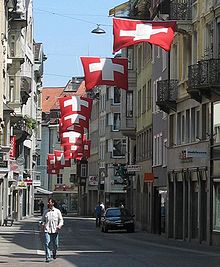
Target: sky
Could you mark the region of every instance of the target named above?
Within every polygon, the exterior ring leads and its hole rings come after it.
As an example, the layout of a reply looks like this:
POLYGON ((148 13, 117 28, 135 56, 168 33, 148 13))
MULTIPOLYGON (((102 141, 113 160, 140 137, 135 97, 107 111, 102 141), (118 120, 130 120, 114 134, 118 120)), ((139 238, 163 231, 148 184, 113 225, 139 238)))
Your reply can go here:
POLYGON ((80 76, 84 76, 83 68, 80 60, 80 56, 112 57, 113 39, 112 18, 107 16, 110 9, 126 1, 120 0, 47 0, 33 0, 34 5, 33 9, 34 15, 34 36, 35 42, 43 43, 44 52, 48 59, 44 63, 44 70, 43 87, 60 87, 65 86, 71 77, 80 76), (96 27, 98 23, 107 33, 99 35, 90 33, 96 27))

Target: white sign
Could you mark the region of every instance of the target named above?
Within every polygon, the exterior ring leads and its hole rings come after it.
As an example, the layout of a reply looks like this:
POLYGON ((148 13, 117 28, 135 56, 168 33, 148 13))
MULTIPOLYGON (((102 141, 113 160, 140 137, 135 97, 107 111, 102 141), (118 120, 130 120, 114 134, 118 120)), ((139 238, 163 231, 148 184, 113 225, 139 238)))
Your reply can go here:
POLYGON ((208 156, 208 151, 203 149, 199 149, 187 148, 186 151, 186 157, 188 158, 192 157, 193 158, 207 158, 208 156))
POLYGON ((89 176, 88 183, 89 185, 93 186, 97 186, 98 184, 98 178, 95 176, 89 176))
POLYGON ((140 172, 142 168, 142 166, 138 165, 127 165, 127 171, 130 172, 140 172))

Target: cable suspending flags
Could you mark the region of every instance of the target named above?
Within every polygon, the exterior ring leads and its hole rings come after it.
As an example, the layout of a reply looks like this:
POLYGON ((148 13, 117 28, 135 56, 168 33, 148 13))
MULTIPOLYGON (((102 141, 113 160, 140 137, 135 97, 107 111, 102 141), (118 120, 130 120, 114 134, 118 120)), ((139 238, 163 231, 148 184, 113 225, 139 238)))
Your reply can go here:
POLYGON ((144 42, 147 42, 158 46, 162 48, 167 51, 170 51, 172 42, 173 42, 174 34, 176 26, 176 21, 149 21, 139 20, 125 19, 113 18, 113 32, 114 38, 113 51, 114 53, 125 47, 144 42))
POLYGON ((90 90, 99 85, 105 85, 116 86, 119 88, 127 90, 128 88, 128 59, 124 58, 109 58, 89 57, 81 57, 81 61, 83 66, 85 77, 85 85, 87 90, 90 90))

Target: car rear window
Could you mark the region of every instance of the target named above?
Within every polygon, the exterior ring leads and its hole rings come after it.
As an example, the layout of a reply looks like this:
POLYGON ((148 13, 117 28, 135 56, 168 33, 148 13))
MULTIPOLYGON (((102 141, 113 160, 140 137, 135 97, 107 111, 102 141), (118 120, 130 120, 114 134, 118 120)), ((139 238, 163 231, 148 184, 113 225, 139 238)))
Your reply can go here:
POLYGON ((121 212, 120 209, 110 209, 112 210, 107 210, 106 215, 106 217, 116 217, 121 216, 121 212))

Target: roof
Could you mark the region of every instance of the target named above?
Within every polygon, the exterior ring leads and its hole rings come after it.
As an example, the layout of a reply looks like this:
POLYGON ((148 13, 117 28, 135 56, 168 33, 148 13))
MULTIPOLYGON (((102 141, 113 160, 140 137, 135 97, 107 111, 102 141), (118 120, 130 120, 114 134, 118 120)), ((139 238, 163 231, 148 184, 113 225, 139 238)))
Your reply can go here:
POLYGON ((64 87, 43 87, 42 92, 42 112, 49 113, 52 108, 57 101, 59 96, 61 95, 64 89, 64 87))
POLYGON ((34 190, 34 194, 43 195, 50 195, 54 193, 52 192, 40 187, 36 187, 34 190))
MULTIPOLYGON (((64 90, 60 95, 60 97, 69 96, 85 96, 86 98, 86 92, 85 81, 82 81, 78 88, 76 92, 70 91, 66 91, 64 90)), ((59 104, 58 97, 57 100, 51 108, 51 109, 55 110, 59 110, 60 109, 59 104)))

